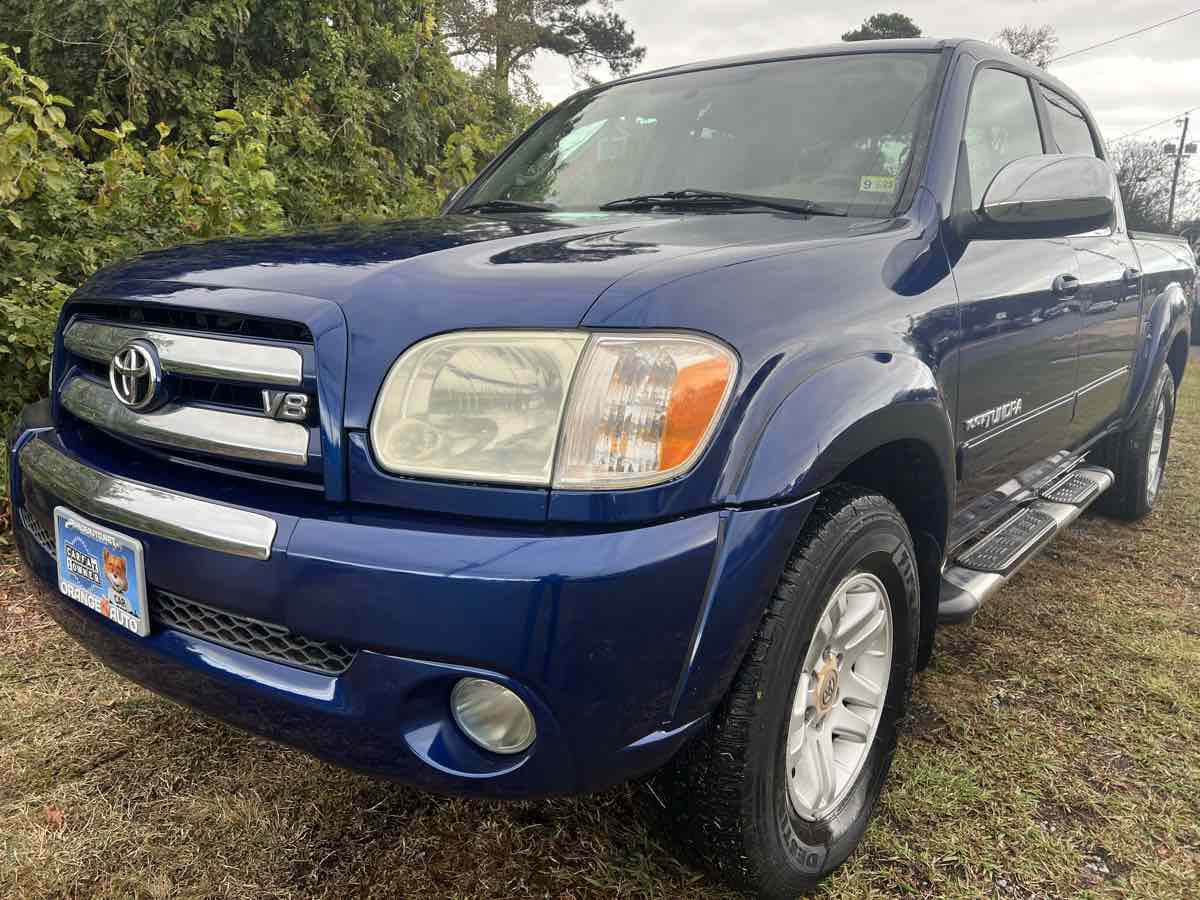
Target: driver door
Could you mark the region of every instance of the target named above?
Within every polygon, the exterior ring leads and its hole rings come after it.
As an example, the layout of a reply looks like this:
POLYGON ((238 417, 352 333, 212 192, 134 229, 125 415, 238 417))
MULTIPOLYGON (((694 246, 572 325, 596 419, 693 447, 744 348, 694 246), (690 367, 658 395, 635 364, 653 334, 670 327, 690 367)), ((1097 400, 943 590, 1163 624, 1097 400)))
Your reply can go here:
MULTIPOLYGON (((1039 475, 1046 461, 1067 446, 1076 385, 1076 350, 1078 319, 1074 304, 1079 285, 1075 251, 1068 239, 970 239, 962 249, 953 271, 960 297, 962 337, 957 435, 960 462, 959 509, 978 501, 985 507, 991 494, 1000 507, 1013 482, 1026 483, 1039 475)), ((1022 75, 1000 68, 984 68, 976 75, 968 109, 956 194, 962 206, 978 210, 987 187, 1001 167, 1014 160, 1045 152, 1030 82, 1022 75)))

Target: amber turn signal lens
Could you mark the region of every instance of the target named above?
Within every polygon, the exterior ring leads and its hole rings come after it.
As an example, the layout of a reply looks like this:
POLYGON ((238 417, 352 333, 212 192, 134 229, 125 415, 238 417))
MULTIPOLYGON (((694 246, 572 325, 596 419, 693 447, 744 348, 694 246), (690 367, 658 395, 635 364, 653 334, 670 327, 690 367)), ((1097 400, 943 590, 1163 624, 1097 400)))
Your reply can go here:
POLYGON ((704 438, 725 394, 732 372, 732 365, 726 357, 705 360, 682 368, 678 373, 666 413, 659 469, 665 470, 672 469, 688 460, 704 438))
POLYGON ((573 383, 556 464, 554 488, 591 490, 636 488, 663 482, 684 474, 696 463, 711 437, 736 380, 737 360, 732 350, 714 338, 692 334, 654 333, 612 333, 592 335, 573 383))

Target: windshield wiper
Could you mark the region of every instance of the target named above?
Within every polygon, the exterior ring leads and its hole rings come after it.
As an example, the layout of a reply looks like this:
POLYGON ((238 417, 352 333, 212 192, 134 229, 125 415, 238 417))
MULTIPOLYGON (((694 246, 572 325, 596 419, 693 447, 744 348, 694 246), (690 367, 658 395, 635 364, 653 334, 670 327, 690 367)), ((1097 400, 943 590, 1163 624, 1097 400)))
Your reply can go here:
POLYGON ((600 209, 617 209, 642 206, 660 206, 711 203, 735 203, 806 214, 844 217, 848 214, 845 210, 808 200, 753 195, 705 189, 688 188, 680 190, 633 196, 607 202, 601 205, 600 209))
POLYGON ((547 212, 555 209, 554 205, 507 199, 494 199, 468 205, 457 211, 465 213, 488 211, 507 212, 519 212, 528 211, 547 212))

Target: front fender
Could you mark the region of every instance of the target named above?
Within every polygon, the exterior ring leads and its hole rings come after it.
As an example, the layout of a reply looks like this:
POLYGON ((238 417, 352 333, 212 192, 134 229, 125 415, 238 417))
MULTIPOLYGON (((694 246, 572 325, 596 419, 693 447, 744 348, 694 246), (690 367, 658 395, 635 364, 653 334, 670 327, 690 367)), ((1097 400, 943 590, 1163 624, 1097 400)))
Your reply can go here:
MULTIPOLYGON (((920 443, 938 466, 944 486, 940 497, 912 494, 916 502, 941 505, 928 518, 947 523, 955 485, 953 427, 933 370, 914 356, 882 352, 851 357, 819 370, 797 385, 774 411, 749 454, 732 499, 741 508, 723 511, 714 568, 672 705, 671 727, 711 712, 729 686, 760 621, 784 563, 817 502, 819 492, 855 462, 887 444, 900 441, 920 443)), ((944 533, 925 538, 940 542, 944 533)))
POLYGON ((1165 364, 1171 347, 1180 334, 1188 334, 1190 322, 1188 297, 1179 282, 1173 280, 1155 298, 1147 316, 1127 399, 1124 420, 1126 428, 1145 412, 1145 407, 1153 400, 1152 391, 1155 378, 1165 364))
MULTIPOLYGON (((939 464, 944 485, 943 502, 947 504, 954 495, 954 442, 952 421, 933 370, 917 357, 892 353, 873 353, 849 358, 817 372, 793 389, 770 418, 741 476, 734 499, 740 504, 778 503, 806 496, 827 485, 854 462, 888 443, 910 440, 924 445, 939 464)), ((948 521, 948 508, 942 511, 948 521)))

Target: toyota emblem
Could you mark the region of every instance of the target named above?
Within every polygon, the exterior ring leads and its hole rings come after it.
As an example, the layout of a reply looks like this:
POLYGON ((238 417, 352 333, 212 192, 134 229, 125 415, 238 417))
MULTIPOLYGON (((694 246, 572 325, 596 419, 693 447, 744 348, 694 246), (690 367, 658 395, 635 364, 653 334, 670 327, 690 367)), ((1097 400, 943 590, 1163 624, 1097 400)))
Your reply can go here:
POLYGON ((113 356, 109 368, 109 378, 111 387, 118 400, 127 407, 134 410, 144 410, 153 405, 158 398, 162 379, 160 362, 155 346, 148 341, 139 339, 128 342, 113 356))

